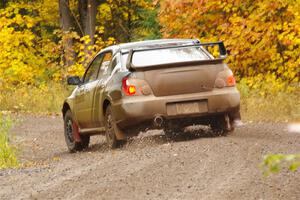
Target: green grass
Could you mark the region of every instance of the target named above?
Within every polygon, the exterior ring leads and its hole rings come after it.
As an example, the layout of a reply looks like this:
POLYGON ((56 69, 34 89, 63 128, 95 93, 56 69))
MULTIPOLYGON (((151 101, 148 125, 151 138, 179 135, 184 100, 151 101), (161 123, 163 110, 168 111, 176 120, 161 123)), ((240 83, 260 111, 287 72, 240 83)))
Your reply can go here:
POLYGON ((12 126, 12 122, 11 118, 0 113, 0 169, 17 167, 19 164, 19 163, 16 157, 16 152, 14 148, 9 144, 9 131, 12 126))

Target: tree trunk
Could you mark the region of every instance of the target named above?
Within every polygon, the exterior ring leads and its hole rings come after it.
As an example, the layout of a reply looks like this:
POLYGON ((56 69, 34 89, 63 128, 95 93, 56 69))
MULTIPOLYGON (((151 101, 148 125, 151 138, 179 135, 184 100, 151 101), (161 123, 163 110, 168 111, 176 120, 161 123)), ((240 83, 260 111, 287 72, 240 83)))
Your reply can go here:
POLYGON ((96 0, 88 0, 87 9, 87 16, 85 30, 86 35, 89 35, 91 39, 91 43, 94 44, 95 27, 96 25, 96 12, 97 14, 96 0))
POLYGON ((131 40, 131 31, 132 27, 131 24, 132 26, 131 17, 131 0, 128 0, 128 17, 127 24, 128 28, 127 39, 129 43, 131 40))
POLYGON ((73 27, 71 15, 69 5, 69 0, 59 0, 59 6, 60 18, 61 26, 63 33, 63 38, 62 43, 63 41, 64 57, 64 62, 65 66, 70 66, 74 64, 75 54, 75 53, 73 49, 73 40, 74 39, 70 38, 69 32, 73 30, 74 27, 73 27))
POLYGON ((78 3, 78 8, 79 16, 80 26, 82 27, 83 33, 82 31, 82 36, 85 36, 86 32, 85 34, 85 25, 87 14, 87 9, 86 11, 87 5, 87 0, 79 0, 78 3))
POLYGON ((1 0, 0 3, 0 8, 5 8, 8 1, 9 0, 1 0))
POLYGON ((80 18, 80 23, 83 28, 84 36, 86 36, 88 35, 90 39, 90 42, 86 44, 85 43, 85 47, 86 61, 87 61, 91 53, 88 48, 89 46, 94 44, 95 41, 94 41, 96 22, 97 4, 96 0, 79 0, 78 7, 79 14, 80 18))

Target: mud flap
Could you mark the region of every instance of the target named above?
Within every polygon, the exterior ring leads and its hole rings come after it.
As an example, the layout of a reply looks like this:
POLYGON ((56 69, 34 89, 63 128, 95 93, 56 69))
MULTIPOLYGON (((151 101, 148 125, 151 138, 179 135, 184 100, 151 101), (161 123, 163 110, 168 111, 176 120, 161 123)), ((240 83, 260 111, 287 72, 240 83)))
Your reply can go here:
POLYGON ((225 119, 225 123, 226 129, 227 131, 231 131, 233 129, 230 118, 229 119, 229 115, 226 114, 224 117, 225 119))
POLYGON ((118 140, 126 140, 127 137, 126 136, 124 132, 120 129, 116 123, 114 123, 114 127, 117 141, 118 140))
POLYGON ((73 121, 73 125, 72 123, 73 128, 74 132, 73 130, 73 135, 74 141, 79 143, 80 141, 81 143, 81 138, 79 132, 79 128, 77 124, 75 124, 77 123, 73 121))

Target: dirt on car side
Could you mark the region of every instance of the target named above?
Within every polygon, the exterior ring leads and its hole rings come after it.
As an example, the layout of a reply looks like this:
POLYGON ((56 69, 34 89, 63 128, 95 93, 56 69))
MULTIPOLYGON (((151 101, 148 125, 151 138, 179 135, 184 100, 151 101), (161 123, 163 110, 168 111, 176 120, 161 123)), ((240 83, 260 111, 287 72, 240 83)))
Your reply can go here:
POLYGON ((263 155, 270 153, 295 153, 300 151, 300 134, 287 132, 286 124, 246 124, 227 137, 215 137, 206 130, 198 130, 197 134, 183 134, 171 141, 165 137, 161 131, 150 131, 134 138, 121 148, 116 150, 107 149, 104 136, 96 136, 91 138, 91 147, 83 152, 70 154, 66 148, 63 133, 63 123, 60 116, 44 116, 20 115, 21 122, 12 131, 14 136, 13 140, 20 150, 19 157, 22 163, 26 163, 26 167, 21 169, 0 170, 0 199, 215 199, 300 199, 300 172, 289 172, 284 170, 279 174, 264 177, 259 166, 262 160, 263 155))

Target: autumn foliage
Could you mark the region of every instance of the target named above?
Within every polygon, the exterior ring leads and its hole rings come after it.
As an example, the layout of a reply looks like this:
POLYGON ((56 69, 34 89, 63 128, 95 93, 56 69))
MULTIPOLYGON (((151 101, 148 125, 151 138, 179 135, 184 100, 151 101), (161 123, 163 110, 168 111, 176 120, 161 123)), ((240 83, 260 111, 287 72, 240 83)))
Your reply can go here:
POLYGON ((148 34, 147 29, 143 29, 143 34, 138 31, 144 25, 140 23, 145 21, 147 17, 144 13, 153 11, 153 4, 149 1, 123 0, 105 1, 97 2, 96 27, 93 35, 93 39, 86 33, 83 30, 82 24, 79 23, 80 15, 77 10, 79 5, 77 0, 66 0, 70 14, 71 21, 71 28, 66 31, 61 29, 59 6, 59 1, 45 0, 30 1, 24 0, 17 0, 11 1, 5 5, 0 4, 0 91, 12 90, 17 87, 28 86, 34 86, 42 88, 51 81, 58 82, 63 82, 68 75, 82 75, 89 60, 101 49, 117 42, 124 42, 143 37, 148 34), (71 58, 66 58, 72 60, 72 65, 66 65, 65 58, 66 51, 74 52, 71 58), (65 43, 71 41, 70 49, 65 49, 65 43))
POLYGON ((0 47, 1 51, 0 58, 0 87, 4 85, 11 87, 18 85, 25 85, 44 82, 49 80, 58 68, 56 61, 60 59, 59 58, 58 46, 55 40, 55 36, 51 34, 51 29, 49 29, 49 21, 54 21, 57 19, 51 15, 44 15, 46 12, 50 14, 54 4, 50 4, 50 0, 45 8, 42 4, 11 3, 10 6, 4 9, 0 9, 0 47))
POLYGON ((255 77, 247 80, 250 87, 263 80, 271 82, 276 82, 278 87, 284 82, 290 85, 296 85, 299 83, 300 71, 300 0, 198 0, 200 1, 192 0, 161 0, 160 20, 164 37, 171 38, 199 38, 202 42, 223 40, 229 52, 228 62, 230 66, 240 78, 245 77, 255 77))

